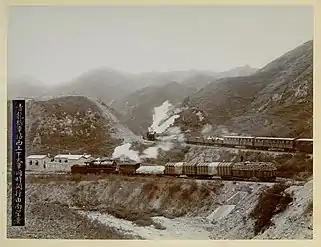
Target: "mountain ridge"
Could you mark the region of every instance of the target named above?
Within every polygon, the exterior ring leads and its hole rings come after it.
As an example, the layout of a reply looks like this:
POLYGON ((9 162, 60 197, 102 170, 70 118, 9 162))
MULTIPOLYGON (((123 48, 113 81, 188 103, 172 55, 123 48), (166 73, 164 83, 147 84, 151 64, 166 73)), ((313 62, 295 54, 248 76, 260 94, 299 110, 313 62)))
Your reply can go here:
MULTIPOLYGON (((209 84, 197 92, 185 98, 182 104, 183 107, 198 108, 203 109, 206 113, 207 119, 204 121, 214 126, 214 134, 221 134, 223 129, 231 133, 276 136, 312 136, 313 109, 312 105, 313 97, 313 41, 311 40, 286 53, 268 64, 253 74, 242 77, 223 78, 209 84), (278 97, 286 102, 273 105, 273 102, 277 102, 278 97), (294 109, 288 108, 292 104, 294 109), (300 130, 294 130, 300 126, 300 130), (270 118, 274 120, 271 123, 270 118), (301 89, 302 93, 298 93, 301 89)), ((176 124, 180 126, 184 129, 188 129, 189 123, 184 122, 182 118, 178 118, 176 124)), ((201 130, 201 126, 194 130, 199 133, 201 130)))

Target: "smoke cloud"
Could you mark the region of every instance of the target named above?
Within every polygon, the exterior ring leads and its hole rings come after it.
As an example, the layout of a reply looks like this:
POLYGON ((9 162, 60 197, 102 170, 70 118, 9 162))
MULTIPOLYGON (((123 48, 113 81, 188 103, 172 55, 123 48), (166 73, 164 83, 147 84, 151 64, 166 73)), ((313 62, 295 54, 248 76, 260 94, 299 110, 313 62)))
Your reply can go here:
POLYGON ((162 133, 165 131, 174 123, 175 119, 179 117, 180 109, 176 108, 176 110, 173 106, 169 101, 165 101, 162 105, 159 106, 154 108, 153 121, 152 126, 151 124, 150 129, 154 130, 157 133, 162 133))
POLYGON ((210 124, 206 124, 203 128, 201 132, 202 135, 204 136, 210 133, 212 129, 212 126, 210 124))
POLYGON ((169 101, 165 101, 162 105, 154 108, 153 119, 153 124, 149 127, 149 131, 155 131, 159 136, 152 147, 149 147, 144 150, 140 156, 139 152, 131 149, 131 144, 127 143, 120 146, 116 147, 112 156, 114 158, 128 158, 137 162, 141 162, 142 159, 149 158, 157 158, 161 150, 165 151, 169 151, 174 148, 176 144, 185 142, 185 137, 179 127, 171 127, 173 124, 176 118, 178 118, 181 111, 179 108, 175 108, 169 101))
POLYGON ((140 162, 139 152, 136 151, 131 149, 131 143, 127 143, 120 146, 116 147, 112 155, 113 160, 114 159, 121 158, 119 159, 124 159, 128 158, 137 162, 140 162))

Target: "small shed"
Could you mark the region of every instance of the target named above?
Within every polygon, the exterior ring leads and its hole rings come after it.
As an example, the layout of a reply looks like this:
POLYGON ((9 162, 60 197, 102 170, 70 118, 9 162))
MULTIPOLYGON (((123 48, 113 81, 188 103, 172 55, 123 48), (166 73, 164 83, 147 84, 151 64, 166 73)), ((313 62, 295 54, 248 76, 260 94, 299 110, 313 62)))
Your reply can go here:
POLYGON ((46 164, 50 161, 50 158, 46 155, 30 155, 26 157, 26 170, 37 170, 45 168, 46 164))

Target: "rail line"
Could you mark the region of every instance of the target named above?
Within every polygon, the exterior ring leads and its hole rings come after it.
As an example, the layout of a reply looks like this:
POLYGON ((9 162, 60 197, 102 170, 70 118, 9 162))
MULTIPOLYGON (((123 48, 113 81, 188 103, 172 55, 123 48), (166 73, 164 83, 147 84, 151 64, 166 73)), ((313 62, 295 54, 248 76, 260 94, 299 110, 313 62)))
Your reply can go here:
MULTIPOLYGON (((161 174, 163 175, 149 174, 138 174, 130 175, 110 173, 108 174, 82 174, 84 179, 81 179, 82 181, 86 181, 86 175, 92 175, 88 177, 88 181, 90 181, 93 175, 98 177, 101 175, 103 175, 99 180, 109 179, 108 178, 110 175, 122 177, 141 178, 148 178, 152 179, 154 178, 179 179, 188 181, 194 181, 198 182, 205 183, 212 181, 217 181, 249 184, 257 183, 262 184, 269 184, 274 185, 272 184, 288 183, 294 185, 300 186, 304 184, 304 181, 299 181, 291 179, 281 178, 283 177, 277 177, 275 181, 265 181, 255 180, 247 179, 249 180, 239 179, 222 179, 219 177, 214 177, 216 176, 206 178, 204 177, 199 177, 177 176, 172 176, 161 174)), ((68 171, 66 172, 50 172, 41 171, 37 172, 27 172, 27 175, 36 176, 45 176, 50 179, 50 176, 55 176, 59 175, 63 177, 68 176, 72 176, 72 173, 68 171)))
MULTIPOLYGON (((235 150, 253 152, 265 153, 278 154, 300 154, 304 154, 311 158, 312 158, 313 154, 308 153, 304 152, 295 152, 275 150, 256 149, 240 147, 228 147, 216 145, 206 145, 200 142, 201 143, 196 144, 186 143, 179 143, 183 146, 194 147, 199 147, 215 149, 226 150, 235 150)), ((154 141, 144 140, 144 143, 147 144, 154 144, 158 141, 154 141)))

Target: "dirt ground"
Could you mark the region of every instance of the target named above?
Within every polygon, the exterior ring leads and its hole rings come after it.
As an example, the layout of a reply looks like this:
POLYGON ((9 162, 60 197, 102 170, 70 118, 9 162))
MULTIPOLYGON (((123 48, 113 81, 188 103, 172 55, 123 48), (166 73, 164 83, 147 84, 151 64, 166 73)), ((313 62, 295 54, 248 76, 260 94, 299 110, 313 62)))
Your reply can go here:
MULTIPOLYGON (((250 216, 251 211, 255 206, 261 193, 273 185, 269 183, 196 180, 154 177, 138 178, 112 175, 106 176, 69 177, 65 175, 34 176, 27 176, 26 195, 26 217, 27 225, 21 228, 17 227, 10 227, 10 219, 8 219, 7 238, 38 238, 87 239, 201 239, 241 239, 264 238, 296 238, 295 229, 291 226, 282 234, 278 230, 273 231, 269 228, 265 232, 271 232, 268 236, 264 234, 254 235, 254 220, 250 216), (295 233, 289 235, 290 230, 295 233)), ((306 234, 300 238, 310 238, 312 229, 308 222, 312 220, 312 215, 304 211, 312 197, 311 191, 303 186, 295 186, 296 198, 284 215, 293 215, 293 207, 297 208, 294 221, 300 221, 296 226, 306 226, 306 234), (306 198, 302 204, 302 197, 306 198), (296 205, 299 199, 300 206, 296 205)), ((272 220, 277 228, 287 223, 279 219, 281 216, 276 215, 272 220)), ((8 203, 8 215, 10 215, 10 197, 8 203)), ((8 185, 8 195, 12 194, 8 185)))

